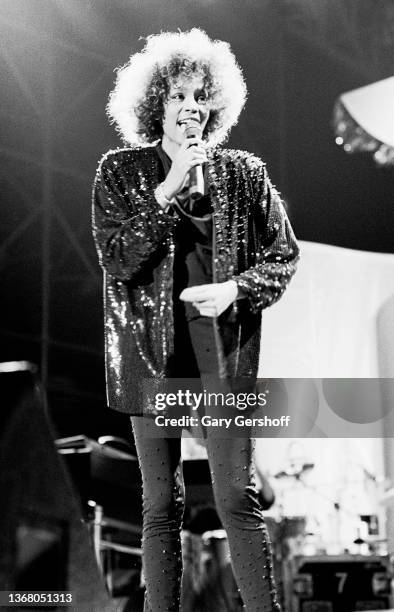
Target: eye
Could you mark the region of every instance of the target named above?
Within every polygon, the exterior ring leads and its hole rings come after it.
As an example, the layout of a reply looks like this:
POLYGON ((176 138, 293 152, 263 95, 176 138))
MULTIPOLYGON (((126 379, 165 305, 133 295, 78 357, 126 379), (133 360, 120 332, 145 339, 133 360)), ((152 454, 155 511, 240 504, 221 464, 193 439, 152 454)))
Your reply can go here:
POLYGON ((197 102, 200 103, 205 103, 207 102, 207 98, 206 94, 199 94, 197 97, 197 102))
POLYGON ((182 93, 178 92, 171 95, 171 99, 176 101, 183 100, 184 97, 182 93))

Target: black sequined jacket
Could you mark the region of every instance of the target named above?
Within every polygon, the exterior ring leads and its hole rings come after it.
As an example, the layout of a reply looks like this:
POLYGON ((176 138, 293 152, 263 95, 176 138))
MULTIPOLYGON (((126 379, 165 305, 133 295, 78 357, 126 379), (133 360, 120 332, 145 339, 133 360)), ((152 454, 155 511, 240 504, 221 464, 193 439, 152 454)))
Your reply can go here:
MULTIPOLYGON (((154 191, 158 184, 160 163, 154 146, 110 150, 100 162, 93 186, 93 233, 100 264, 104 272, 105 355, 108 405, 113 409, 136 415, 142 414, 141 380, 150 378, 162 380, 171 376, 173 341, 172 269, 174 256, 173 230, 178 219, 171 209, 165 213, 155 200, 154 191)), ((247 152, 216 147, 208 150, 208 182, 213 211, 213 280, 218 283, 234 279, 247 297, 237 301, 213 321, 220 377, 257 377, 260 348, 261 310, 279 300, 295 271, 299 250, 291 227, 278 193, 270 183, 264 163, 257 157, 247 152)))

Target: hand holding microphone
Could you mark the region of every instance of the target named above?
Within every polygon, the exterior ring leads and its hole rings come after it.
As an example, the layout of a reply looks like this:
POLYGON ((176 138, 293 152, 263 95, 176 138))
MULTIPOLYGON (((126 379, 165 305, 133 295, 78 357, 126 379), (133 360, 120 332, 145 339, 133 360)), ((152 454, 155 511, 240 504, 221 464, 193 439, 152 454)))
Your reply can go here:
POLYGON ((199 125, 191 125, 187 124, 185 131, 185 139, 172 159, 172 163, 171 168, 164 182, 162 183, 165 196, 170 200, 182 190, 188 177, 190 178, 190 184, 191 198, 202 197, 196 193, 204 194, 204 186, 202 168, 202 164, 207 162, 206 152, 201 137, 201 130, 199 125), (193 171, 196 166, 199 170, 193 171), (197 177, 193 176, 196 171, 197 177), (201 171, 201 177, 198 176, 201 171))
MULTIPOLYGON (((201 163, 192 167, 189 172, 190 182, 189 192, 192 199, 197 199, 203 197, 204 193, 204 180, 202 168, 201 163)), ((186 139, 190 142, 191 139, 197 137, 201 139, 202 134, 200 126, 196 125, 187 125, 185 132, 186 139)), ((195 147, 197 145, 191 145, 195 147)))

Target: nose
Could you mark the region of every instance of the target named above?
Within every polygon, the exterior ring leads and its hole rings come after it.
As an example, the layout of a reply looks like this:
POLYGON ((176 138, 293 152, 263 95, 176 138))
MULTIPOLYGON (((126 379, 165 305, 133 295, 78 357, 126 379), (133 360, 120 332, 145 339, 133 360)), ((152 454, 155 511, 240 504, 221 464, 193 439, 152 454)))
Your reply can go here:
POLYGON ((187 111, 191 112, 196 113, 199 111, 199 107, 195 98, 193 94, 189 94, 191 95, 186 96, 184 100, 184 109, 187 111))

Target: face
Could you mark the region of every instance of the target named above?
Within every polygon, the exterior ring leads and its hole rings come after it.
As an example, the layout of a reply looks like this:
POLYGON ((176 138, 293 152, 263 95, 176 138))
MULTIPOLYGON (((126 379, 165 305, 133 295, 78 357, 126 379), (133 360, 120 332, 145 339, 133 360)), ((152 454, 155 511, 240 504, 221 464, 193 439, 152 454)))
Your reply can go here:
POLYGON ((163 131, 163 142, 172 145, 181 145, 185 139, 184 132, 187 125, 198 125, 203 132, 209 118, 210 111, 209 106, 209 100, 204 88, 202 77, 193 77, 189 79, 180 78, 175 82, 171 83, 169 94, 167 99, 164 104, 163 131))

